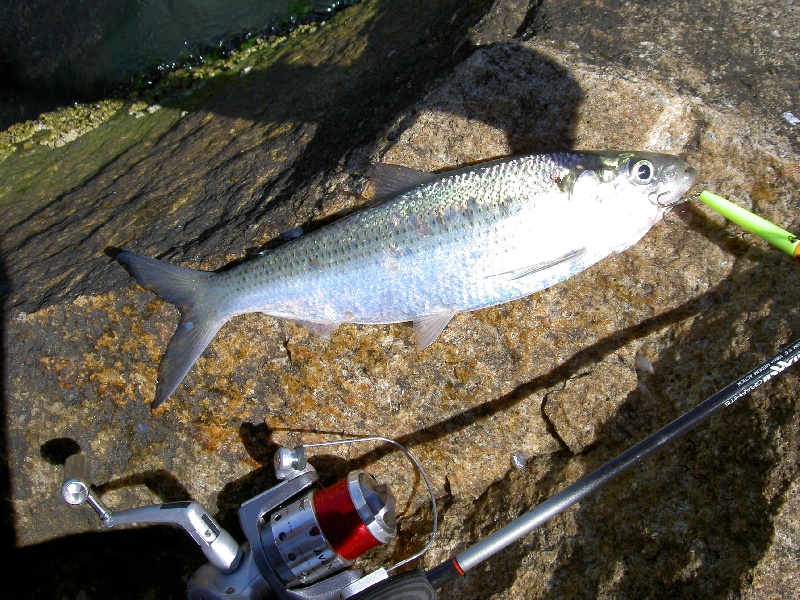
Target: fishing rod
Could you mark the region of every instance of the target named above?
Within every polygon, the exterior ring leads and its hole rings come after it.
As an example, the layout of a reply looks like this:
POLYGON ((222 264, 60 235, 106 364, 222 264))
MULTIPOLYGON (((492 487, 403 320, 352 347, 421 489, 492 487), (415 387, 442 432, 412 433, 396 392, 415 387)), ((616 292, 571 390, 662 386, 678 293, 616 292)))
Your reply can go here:
POLYGON ((781 374, 790 366, 800 360, 800 338, 766 362, 755 368, 709 398, 617 457, 563 490, 504 527, 426 573, 427 578, 437 587, 474 567, 529 533, 547 521, 610 482, 660 448, 683 435, 721 409, 729 406, 758 387, 781 374))
POLYGON ((67 504, 89 504, 108 528, 131 523, 167 523, 184 528, 201 547, 209 561, 189 579, 188 597, 193 600, 349 600, 436 600, 438 588, 480 564, 610 482, 654 452, 677 439, 719 411, 781 374, 800 359, 800 339, 633 447, 492 534, 428 571, 414 570, 390 576, 390 572, 420 556, 430 545, 436 532, 436 510, 432 487, 419 462, 397 442, 384 438, 367 438, 279 449, 275 456, 276 477, 282 482, 242 504, 238 516, 247 541, 239 545, 198 502, 175 502, 112 512, 91 489, 88 462, 83 454, 72 455, 66 462, 62 494, 67 504), (349 568, 356 558, 375 546, 390 542, 396 537, 395 500, 390 490, 362 471, 352 471, 346 478, 328 488, 316 489, 319 475, 307 459, 307 449, 322 445, 363 442, 386 442, 402 450, 421 473, 433 503, 433 530, 424 549, 400 563, 365 574, 362 570, 349 568))

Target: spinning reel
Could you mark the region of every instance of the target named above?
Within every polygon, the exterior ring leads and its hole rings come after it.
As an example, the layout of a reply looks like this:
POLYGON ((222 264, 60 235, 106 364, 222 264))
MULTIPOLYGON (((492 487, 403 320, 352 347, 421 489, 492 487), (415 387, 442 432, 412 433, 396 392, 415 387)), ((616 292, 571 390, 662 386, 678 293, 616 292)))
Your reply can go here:
MULTIPOLYGON (((188 582, 188 597, 192 600, 249 600, 275 598, 282 600, 324 600, 380 598, 367 591, 379 582, 388 580, 388 573, 421 556, 429 547, 436 532, 436 507, 431 484, 417 460, 403 447, 394 441, 381 437, 278 448, 274 458, 275 474, 280 483, 243 503, 239 511, 239 520, 247 541, 240 546, 197 501, 173 502, 111 512, 90 487, 88 459, 82 454, 72 455, 66 460, 62 496, 71 505, 89 504, 107 528, 136 523, 165 523, 183 527, 202 549, 209 562, 196 571, 188 582), (394 495, 389 488, 362 470, 351 471, 345 478, 326 488, 319 487, 317 470, 307 461, 307 448, 368 441, 389 443, 404 451, 422 475, 433 503, 433 532, 422 550, 389 568, 382 568, 366 576, 360 569, 348 569, 356 559, 374 547, 391 542, 397 535, 394 495)), ((412 586, 424 584, 431 594, 414 598, 436 598, 436 593, 421 572, 412 586)))

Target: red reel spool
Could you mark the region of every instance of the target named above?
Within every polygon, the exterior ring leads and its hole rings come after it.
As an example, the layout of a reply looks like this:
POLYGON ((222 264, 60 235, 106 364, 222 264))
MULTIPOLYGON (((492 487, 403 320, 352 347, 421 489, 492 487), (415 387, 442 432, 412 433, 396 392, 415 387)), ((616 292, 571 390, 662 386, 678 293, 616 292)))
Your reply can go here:
POLYGON ((319 524, 326 538, 335 552, 347 560, 353 560, 382 543, 373 536, 357 511, 349 490, 349 481, 343 479, 331 486, 316 492, 313 499, 314 506, 319 524))
POLYGON ((295 581, 307 584, 347 566, 364 553, 377 545, 390 542, 396 535, 395 500, 389 488, 362 471, 352 471, 347 478, 327 488, 313 491, 286 505, 271 515, 268 528, 262 530, 268 559, 282 579, 288 583, 295 581))

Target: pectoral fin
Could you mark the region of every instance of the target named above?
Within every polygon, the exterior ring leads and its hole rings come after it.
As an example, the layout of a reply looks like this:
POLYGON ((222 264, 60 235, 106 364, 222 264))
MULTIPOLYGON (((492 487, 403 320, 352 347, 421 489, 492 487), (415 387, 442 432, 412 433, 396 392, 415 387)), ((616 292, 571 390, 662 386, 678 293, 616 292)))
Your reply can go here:
POLYGON ((458 311, 449 307, 429 314, 418 316, 413 322, 413 327, 416 346, 420 350, 424 349, 435 341, 458 311))
POLYGON ((538 263, 522 268, 493 275, 486 276, 487 278, 494 277, 506 277, 513 280, 520 279, 556 266, 560 264, 573 261, 585 254, 587 248, 580 248, 569 252, 556 258, 538 263))

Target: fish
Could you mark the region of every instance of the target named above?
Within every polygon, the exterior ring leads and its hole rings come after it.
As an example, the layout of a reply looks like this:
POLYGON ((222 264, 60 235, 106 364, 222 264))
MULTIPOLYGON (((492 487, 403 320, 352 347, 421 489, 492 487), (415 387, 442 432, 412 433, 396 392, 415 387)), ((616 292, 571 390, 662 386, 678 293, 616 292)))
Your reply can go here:
POLYGON ((519 299, 564 281, 612 254, 623 251, 641 239, 684 196, 697 174, 678 156, 634 151, 600 151, 535 154, 507 157, 439 173, 429 173, 383 163, 374 166, 375 196, 367 207, 231 268, 217 272, 193 270, 126 250, 115 255, 139 283, 179 309, 181 318, 161 360, 152 408, 159 406, 173 393, 220 328, 234 316, 256 312, 299 323, 324 336, 343 323, 382 324, 412 321, 416 347, 423 350, 435 341, 455 315, 519 299))

